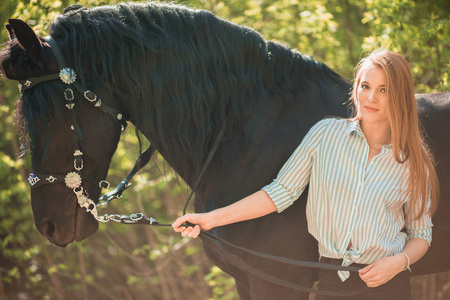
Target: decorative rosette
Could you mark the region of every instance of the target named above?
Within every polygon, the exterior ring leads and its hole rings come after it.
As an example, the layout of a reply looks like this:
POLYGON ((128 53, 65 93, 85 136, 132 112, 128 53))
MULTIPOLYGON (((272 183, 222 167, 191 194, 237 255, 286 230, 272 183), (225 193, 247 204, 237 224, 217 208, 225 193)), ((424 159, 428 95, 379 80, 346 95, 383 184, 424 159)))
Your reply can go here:
POLYGON ((78 173, 74 172, 70 172, 66 175, 65 180, 65 182, 66 186, 72 189, 74 189, 80 187, 82 182, 81 176, 78 173))
POLYGON ((74 70, 69 68, 64 68, 60 70, 59 76, 61 81, 67 84, 71 84, 75 82, 76 80, 76 74, 74 70))

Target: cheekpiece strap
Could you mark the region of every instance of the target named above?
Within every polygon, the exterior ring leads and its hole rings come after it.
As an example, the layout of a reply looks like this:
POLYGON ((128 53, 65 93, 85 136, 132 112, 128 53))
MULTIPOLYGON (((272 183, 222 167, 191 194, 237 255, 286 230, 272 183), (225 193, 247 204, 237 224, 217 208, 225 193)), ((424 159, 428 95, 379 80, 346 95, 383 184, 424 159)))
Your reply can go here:
POLYGON ((68 65, 58 45, 51 35, 43 38, 48 42, 51 47, 52 51, 56 58, 60 69, 68 68, 68 65))

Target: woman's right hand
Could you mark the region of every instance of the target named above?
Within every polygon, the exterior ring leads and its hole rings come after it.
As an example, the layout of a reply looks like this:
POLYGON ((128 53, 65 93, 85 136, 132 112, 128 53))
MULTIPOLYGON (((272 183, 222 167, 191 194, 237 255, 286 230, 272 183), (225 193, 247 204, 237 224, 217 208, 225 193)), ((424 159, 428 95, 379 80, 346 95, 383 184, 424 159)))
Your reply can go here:
POLYGON ((175 232, 180 232, 183 237, 197 238, 201 230, 210 230, 212 227, 208 213, 199 213, 197 214, 187 214, 183 216, 178 218, 172 225, 175 232), (194 227, 186 225, 187 221, 188 222, 195 225, 194 227))

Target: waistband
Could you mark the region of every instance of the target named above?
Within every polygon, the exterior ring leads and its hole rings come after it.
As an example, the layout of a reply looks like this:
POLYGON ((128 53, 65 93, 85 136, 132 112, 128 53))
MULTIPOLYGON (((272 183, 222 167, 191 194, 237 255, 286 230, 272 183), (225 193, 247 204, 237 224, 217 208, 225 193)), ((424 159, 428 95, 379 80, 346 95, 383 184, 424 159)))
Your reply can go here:
MULTIPOLYGON (((330 258, 322 256, 319 260, 320 263, 325 263, 335 265, 342 265, 343 259, 330 258)), ((362 268, 368 265, 366 264, 353 263, 350 265, 356 267, 360 267, 362 268)))

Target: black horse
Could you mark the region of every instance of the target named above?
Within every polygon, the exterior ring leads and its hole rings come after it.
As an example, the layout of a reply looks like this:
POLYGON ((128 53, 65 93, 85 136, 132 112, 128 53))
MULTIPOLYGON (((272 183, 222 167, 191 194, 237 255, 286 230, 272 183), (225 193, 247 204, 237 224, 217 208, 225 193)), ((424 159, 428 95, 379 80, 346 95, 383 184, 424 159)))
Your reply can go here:
MULTIPOLYGON (((51 24, 50 33, 59 46, 69 66, 75 70, 78 83, 99 95, 103 104, 122 113, 115 120, 74 91, 74 100, 66 107, 64 97, 71 98, 65 91, 68 85, 58 80, 45 82, 24 90, 18 105, 19 121, 29 133, 33 172, 48 174, 67 174, 74 171, 74 143, 71 137, 77 132, 83 159, 83 176, 97 179, 93 181, 83 181, 82 186, 91 199, 99 199, 100 187, 94 183, 106 177, 110 161, 120 137, 120 120, 127 120, 136 126, 189 185, 193 186, 221 128, 227 118, 225 133, 211 163, 195 191, 195 211, 208 211, 234 202, 261 188, 275 177, 279 169, 313 124, 327 116, 348 117, 350 113, 348 102, 350 84, 323 64, 277 43, 266 41, 255 31, 220 19, 206 11, 193 10, 174 5, 150 4, 125 4, 89 9, 70 7, 51 24), (77 126, 71 130, 75 116, 77 126)), ((438 162, 437 168, 441 183, 441 204, 434 220, 433 246, 425 257, 413 267, 413 275, 450 270, 450 256, 448 250, 450 178, 450 106, 449 93, 417 95, 422 120, 438 162)), ((238 245, 275 255, 307 261, 318 261, 316 241, 307 233, 305 214, 305 194, 292 207, 283 213, 214 229, 215 234, 238 245)), ((53 243, 60 246, 86 238, 97 230, 98 222, 78 204, 73 191, 63 184, 51 184, 32 189, 31 195, 35 224, 39 231, 53 243)), ((25 22, 11 18, 8 26, 10 41, 0 54, 1 69, 7 78, 18 80, 58 73, 58 65, 48 40, 37 36, 25 22)), ((233 266, 218 252, 205 245, 205 252, 212 261, 235 278, 240 296, 244 299, 307 299, 307 295, 265 281, 233 266)), ((277 277, 310 287, 316 278, 316 270, 290 267, 239 253, 250 264, 277 277)))

